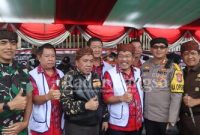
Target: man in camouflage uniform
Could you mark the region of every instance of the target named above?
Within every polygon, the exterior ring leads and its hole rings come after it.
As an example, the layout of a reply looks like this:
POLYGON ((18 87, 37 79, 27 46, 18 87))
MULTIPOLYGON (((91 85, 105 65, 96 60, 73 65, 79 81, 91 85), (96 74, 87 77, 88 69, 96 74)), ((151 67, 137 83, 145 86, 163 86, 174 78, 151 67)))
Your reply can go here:
POLYGON ((11 32, 7 30, 0 30, 0 134, 9 135, 17 135, 15 134, 22 135, 26 135, 27 133, 27 129, 28 123, 32 108, 32 96, 31 92, 32 90, 32 85, 30 84, 28 74, 27 75, 28 70, 19 65, 15 62, 13 60, 17 46, 17 44, 18 38, 16 33, 15 32, 11 32))

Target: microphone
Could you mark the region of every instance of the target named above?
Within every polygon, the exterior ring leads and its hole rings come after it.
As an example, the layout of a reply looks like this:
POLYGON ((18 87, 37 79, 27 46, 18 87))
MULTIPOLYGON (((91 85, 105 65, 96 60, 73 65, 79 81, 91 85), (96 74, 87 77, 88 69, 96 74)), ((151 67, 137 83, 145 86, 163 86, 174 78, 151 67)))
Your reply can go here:
MULTIPOLYGON (((191 118, 194 125, 196 128, 196 125, 193 113, 192 108, 188 106, 191 118)), ((189 96, 186 92, 185 96, 189 96)))

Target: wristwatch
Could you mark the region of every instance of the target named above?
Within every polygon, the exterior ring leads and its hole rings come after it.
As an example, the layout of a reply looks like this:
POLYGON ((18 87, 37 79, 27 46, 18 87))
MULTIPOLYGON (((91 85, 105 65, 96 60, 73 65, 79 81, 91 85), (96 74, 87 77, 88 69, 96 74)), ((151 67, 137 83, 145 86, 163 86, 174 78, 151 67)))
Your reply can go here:
POLYGON ((6 111, 10 111, 10 108, 7 103, 9 102, 4 102, 3 106, 3 110, 6 111))

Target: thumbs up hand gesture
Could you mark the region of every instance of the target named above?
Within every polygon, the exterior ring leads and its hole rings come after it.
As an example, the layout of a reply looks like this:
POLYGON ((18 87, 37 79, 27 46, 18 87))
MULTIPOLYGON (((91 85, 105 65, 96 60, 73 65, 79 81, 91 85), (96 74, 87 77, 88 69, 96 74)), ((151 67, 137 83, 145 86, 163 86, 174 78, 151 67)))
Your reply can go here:
POLYGON ((133 97, 131 93, 127 92, 125 92, 123 96, 120 97, 120 101, 123 102, 131 103, 130 102, 132 101, 133 97))
POLYGON ((87 102, 86 101, 85 108, 87 110, 93 110, 94 111, 98 109, 99 104, 97 96, 96 96, 92 98, 87 102))
POLYGON ((11 110, 24 110, 26 107, 27 101, 27 97, 26 96, 22 96, 23 92, 23 89, 21 89, 15 98, 9 102, 8 101, 8 106, 9 106, 11 110))

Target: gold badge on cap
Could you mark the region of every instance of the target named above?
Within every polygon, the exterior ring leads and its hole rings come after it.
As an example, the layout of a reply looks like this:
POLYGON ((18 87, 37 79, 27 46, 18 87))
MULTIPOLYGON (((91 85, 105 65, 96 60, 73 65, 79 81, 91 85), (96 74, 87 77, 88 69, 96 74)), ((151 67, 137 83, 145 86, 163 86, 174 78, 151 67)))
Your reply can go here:
POLYGON ((199 87, 195 87, 195 92, 199 92, 200 91, 199 87))

